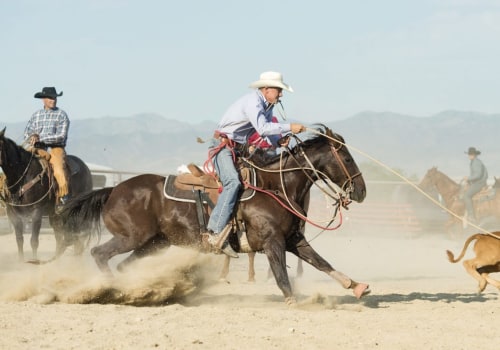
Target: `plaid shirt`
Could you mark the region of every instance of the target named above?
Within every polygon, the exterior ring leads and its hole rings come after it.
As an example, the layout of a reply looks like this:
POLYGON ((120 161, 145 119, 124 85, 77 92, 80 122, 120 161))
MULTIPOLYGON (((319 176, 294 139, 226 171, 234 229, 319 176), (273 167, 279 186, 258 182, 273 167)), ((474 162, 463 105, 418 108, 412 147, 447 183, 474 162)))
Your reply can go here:
POLYGON ((26 126, 24 134, 25 140, 28 140, 31 135, 35 134, 39 135, 40 142, 44 143, 48 146, 54 146, 65 147, 67 139, 68 131, 70 122, 69 119, 64 111, 56 107, 53 109, 42 109, 34 113, 26 126))

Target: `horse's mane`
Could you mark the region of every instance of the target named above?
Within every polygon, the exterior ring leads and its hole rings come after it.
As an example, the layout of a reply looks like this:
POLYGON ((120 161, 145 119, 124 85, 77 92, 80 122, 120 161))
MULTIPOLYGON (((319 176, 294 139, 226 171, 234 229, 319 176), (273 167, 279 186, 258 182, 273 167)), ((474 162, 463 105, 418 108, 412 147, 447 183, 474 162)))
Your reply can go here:
POLYGON ((16 159, 21 159, 21 160, 30 158, 32 154, 28 151, 11 139, 5 136, 4 131, 5 133, 5 129, 0 135, 0 141, 1 139, 4 143, 4 147, 5 151, 10 151, 10 152, 15 154, 16 159))
MULTIPOLYGON (((300 144, 301 148, 307 149, 307 148, 318 145, 322 145, 328 143, 328 138, 322 136, 325 135, 335 138, 344 143, 344 139, 340 135, 332 133, 329 128, 322 124, 317 124, 320 134, 316 134, 309 138, 303 141, 297 140, 300 144)), ((271 165, 280 161, 281 158, 281 154, 274 155, 270 155, 265 151, 259 148, 251 155, 250 160, 258 166, 263 167, 271 165)), ((291 149, 292 155, 296 156, 299 151, 299 147, 295 147, 291 149)), ((283 157, 288 157, 288 154, 284 154, 283 157)))

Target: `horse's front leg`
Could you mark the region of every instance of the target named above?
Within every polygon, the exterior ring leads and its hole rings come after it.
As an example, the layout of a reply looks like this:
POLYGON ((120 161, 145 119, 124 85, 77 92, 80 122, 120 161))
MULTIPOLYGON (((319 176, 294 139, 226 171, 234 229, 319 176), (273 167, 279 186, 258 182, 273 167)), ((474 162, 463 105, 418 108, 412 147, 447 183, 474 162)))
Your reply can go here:
POLYGON ((286 268, 286 253, 284 247, 280 244, 276 242, 271 243, 264 247, 264 251, 268 259, 270 266, 272 272, 275 278, 276 282, 278 286, 281 290, 284 295, 286 303, 290 305, 295 303, 295 299, 293 295, 291 286, 286 268))
POLYGON ((19 218, 21 217, 15 217, 17 218, 11 220, 15 232, 16 240, 18 251, 18 260, 21 262, 25 261, 24 260, 24 252, 23 248, 24 242, 24 235, 23 237, 24 229, 24 225, 22 219, 19 218))
POLYGON ((40 210, 40 212, 36 211, 32 216, 32 230, 30 244, 31 242, 32 254, 32 259, 37 260, 38 256, 37 252, 39 247, 39 235, 41 227, 42 221, 42 215, 40 210))
POLYGON ((352 289, 355 297, 359 299, 370 292, 368 284, 356 282, 346 275, 341 272, 336 270, 312 248, 302 235, 295 237, 296 244, 290 244, 287 247, 288 250, 316 268, 321 271, 324 272, 337 281, 346 289, 352 289))

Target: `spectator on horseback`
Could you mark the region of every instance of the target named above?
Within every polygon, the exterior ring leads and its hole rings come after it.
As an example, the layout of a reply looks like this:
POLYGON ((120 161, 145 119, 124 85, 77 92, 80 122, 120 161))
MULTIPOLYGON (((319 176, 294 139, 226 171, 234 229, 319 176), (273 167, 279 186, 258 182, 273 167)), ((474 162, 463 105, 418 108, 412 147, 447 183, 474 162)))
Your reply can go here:
POLYGON ((470 160, 470 175, 463 178, 469 185, 464 194, 464 204, 465 202, 467 220, 470 222, 475 222, 476 220, 473 205, 472 197, 487 185, 488 172, 484 164, 477 156, 482 153, 474 147, 469 147, 467 153, 470 160))
POLYGON ((274 105, 278 103, 283 91, 293 92, 292 88, 283 82, 281 73, 269 71, 261 74, 260 79, 250 84, 255 90, 245 95, 232 104, 224 114, 214 134, 210 152, 216 172, 222 184, 223 189, 212 212, 207 226, 208 241, 215 249, 220 250, 229 256, 237 258, 238 256, 227 241, 227 238, 231 232, 232 228, 230 221, 238 196, 241 185, 239 174, 235 165, 235 157, 239 151, 249 146, 249 138, 256 132, 268 141, 275 147, 288 145, 288 138, 281 146, 277 143, 281 134, 290 133, 299 133, 306 130, 302 124, 294 123, 277 123, 272 121, 274 105))
POLYGON ((63 205, 69 199, 68 180, 66 169, 66 154, 65 150, 70 122, 66 112, 57 107, 57 97, 63 96, 63 92, 57 93, 55 87, 44 87, 41 92, 37 92, 33 97, 42 99, 43 104, 43 108, 35 112, 31 117, 26 126, 24 133, 25 140, 32 148, 46 150, 50 149, 49 161, 52 166, 54 177, 56 179, 58 187, 58 206, 63 205))

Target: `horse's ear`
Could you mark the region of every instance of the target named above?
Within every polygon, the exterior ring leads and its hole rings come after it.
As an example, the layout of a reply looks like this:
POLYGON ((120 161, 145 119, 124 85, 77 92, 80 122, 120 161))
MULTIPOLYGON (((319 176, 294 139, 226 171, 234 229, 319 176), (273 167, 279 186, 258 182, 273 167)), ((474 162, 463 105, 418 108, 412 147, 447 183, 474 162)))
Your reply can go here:
POLYGON ((324 126, 326 136, 331 137, 333 137, 333 133, 332 130, 328 127, 324 126))
POLYGON ((0 137, 4 137, 5 131, 6 131, 6 127, 4 127, 2 131, 0 133, 0 137))

